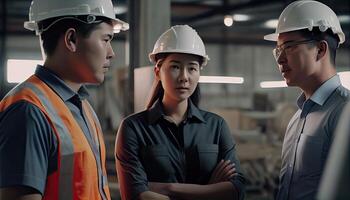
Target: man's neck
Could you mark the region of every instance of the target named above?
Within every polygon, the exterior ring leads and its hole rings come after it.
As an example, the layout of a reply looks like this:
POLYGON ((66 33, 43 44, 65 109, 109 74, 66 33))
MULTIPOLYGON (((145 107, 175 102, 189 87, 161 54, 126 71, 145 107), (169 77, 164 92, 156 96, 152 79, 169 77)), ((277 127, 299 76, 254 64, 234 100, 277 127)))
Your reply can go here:
POLYGON ((56 61, 55 59, 51 58, 49 60, 49 58, 45 60, 44 66, 54 72, 61 80, 65 82, 67 86, 73 90, 74 92, 78 92, 78 91, 82 85, 82 83, 78 83, 71 80, 70 77, 71 75, 66 74, 69 72, 64 68, 68 65, 61 61, 56 61), (60 63, 59 65, 56 63, 60 63))
POLYGON ((311 77, 307 80, 305 80, 304 84, 305 85, 300 87, 304 94, 306 99, 309 99, 323 83, 324 83, 335 75, 336 75, 335 71, 334 73, 329 73, 324 75, 317 78, 313 77, 311 77))

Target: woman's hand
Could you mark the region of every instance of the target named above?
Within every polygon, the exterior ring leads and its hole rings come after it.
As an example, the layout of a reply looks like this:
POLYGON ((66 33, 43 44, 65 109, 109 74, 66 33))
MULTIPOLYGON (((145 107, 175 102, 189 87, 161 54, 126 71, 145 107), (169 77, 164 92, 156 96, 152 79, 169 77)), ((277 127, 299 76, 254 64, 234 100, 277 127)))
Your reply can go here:
POLYGON ((231 178, 237 174, 236 171, 235 164, 228 160, 227 161, 221 160, 217 165, 212 173, 211 177, 208 184, 212 184, 222 182, 227 181, 231 178))

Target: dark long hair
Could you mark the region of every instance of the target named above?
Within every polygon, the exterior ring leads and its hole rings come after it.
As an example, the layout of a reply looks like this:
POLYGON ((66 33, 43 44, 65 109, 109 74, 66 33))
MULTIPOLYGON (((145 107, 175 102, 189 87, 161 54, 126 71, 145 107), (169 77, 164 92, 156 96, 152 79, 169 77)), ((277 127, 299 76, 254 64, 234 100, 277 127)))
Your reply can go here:
MULTIPOLYGON (((148 109, 158 100, 162 101, 164 94, 164 89, 160 80, 155 79, 152 86, 151 90, 151 94, 148 101, 146 105, 146 109, 148 109)), ((200 88, 198 84, 197 85, 193 93, 190 97, 191 100, 194 105, 198 107, 199 105, 200 99, 201 97, 200 92, 200 88)), ((160 68, 162 64, 162 61, 171 53, 160 53, 162 54, 157 54, 155 58, 156 62, 156 66, 154 67, 158 67, 160 68)), ((202 61, 198 64, 202 65, 202 61)), ((200 61, 203 59, 199 59, 200 61)))

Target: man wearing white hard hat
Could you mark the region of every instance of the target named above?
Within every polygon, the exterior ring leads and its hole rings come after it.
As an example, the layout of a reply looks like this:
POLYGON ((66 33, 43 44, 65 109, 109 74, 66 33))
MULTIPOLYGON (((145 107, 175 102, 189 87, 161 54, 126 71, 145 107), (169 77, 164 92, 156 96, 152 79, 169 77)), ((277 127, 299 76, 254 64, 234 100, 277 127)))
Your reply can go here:
POLYGON ((278 46, 272 52, 278 64, 279 69, 288 86, 300 87, 302 93, 297 100, 298 110, 289 122, 284 139, 282 150, 282 162, 277 199, 282 200, 288 200, 301 199, 310 200, 315 199, 321 176, 323 172, 328 153, 333 140, 334 132, 342 110, 344 106, 349 100, 349 91, 342 86, 339 78, 336 73, 335 64, 336 50, 345 40, 345 36, 342 30, 338 19, 335 13, 327 6, 317 1, 306 0, 304 1, 296 1, 288 5, 280 15, 278 25, 275 33, 265 36, 265 40, 276 41, 278 46))
POLYGON ((175 199, 190 200, 215 199, 222 200, 243 199, 245 179, 241 172, 240 164, 235 151, 236 147, 227 124, 222 117, 199 108, 200 93, 198 83, 201 68, 207 64, 208 58, 203 41, 194 29, 187 25, 176 25, 167 30, 159 37, 149 58, 155 65, 154 69, 155 81, 146 110, 127 117, 122 122, 117 133, 116 148, 116 164, 122 200, 160 200, 175 199))
POLYGON ((115 56, 111 44, 115 29, 128 30, 128 24, 116 18, 111 0, 71 0, 63 2, 59 0, 33 0, 30 7, 29 16, 29 21, 24 24, 25 28, 35 31, 39 35, 42 49, 45 59, 43 66, 38 65, 35 74, 10 91, 0 103, 0 199, 53 200, 110 200, 105 163, 106 152, 101 129, 97 116, 87 100, 88 94, 84 84, 99 84, 104 80, 104 76, 110 66, 110 60, 115 56))

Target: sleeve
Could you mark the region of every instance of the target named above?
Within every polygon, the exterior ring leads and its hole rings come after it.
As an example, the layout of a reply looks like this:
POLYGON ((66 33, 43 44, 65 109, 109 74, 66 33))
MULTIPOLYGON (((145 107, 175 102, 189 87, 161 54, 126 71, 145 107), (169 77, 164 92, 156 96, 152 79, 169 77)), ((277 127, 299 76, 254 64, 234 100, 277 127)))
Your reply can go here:
POLYGON ((4 111, 0 113, 0 187, 23 186, 30 187, 37 190, 43 194, 45 187, 47 174, 51 173, 54 169, 50 169, 50 167, 57 166, 52 164, 51 156, 56 144, 56 139, 52 133, 52 129, 41 110, 34 105, 27 102, 21 101, 10 106, 4 111))
POLYGON ((344 102, 339 103, 332 112, 331 112, 329 117, 327 121, 326 129, 326 133, 329 139, 329 146, 331 145, 335 136, 334 134, 337 127, 339 121, 342 116, 343 111, 346 110, 347 101, 342 101, 344 102))
POLYGON ((140 147, 137 137, 135 129, 130 122, 126 119, 121 122, 117 135, 115 150, 116 162, 117 173, 120 187, 121 196, 123 200, 131 200, 138 199, 139 194, 145 191, 148 191, 148 183, 147 176, 141 162, 139 157, 140 147))
POLYGON ((220 137, 219 150, 219 155, 220 159, 229 160, 234 163, 235 163, 236 171, 238 175, 233 177, 230 181, 236 188, 239 193, 239 199, 244 199, 245 193, 245 179, 243 175, 242 171, 240 167, 240 162, 236 154, 236 144, 231 134, 228 126, 226 122, 222 118, 221 129, 220 137))

